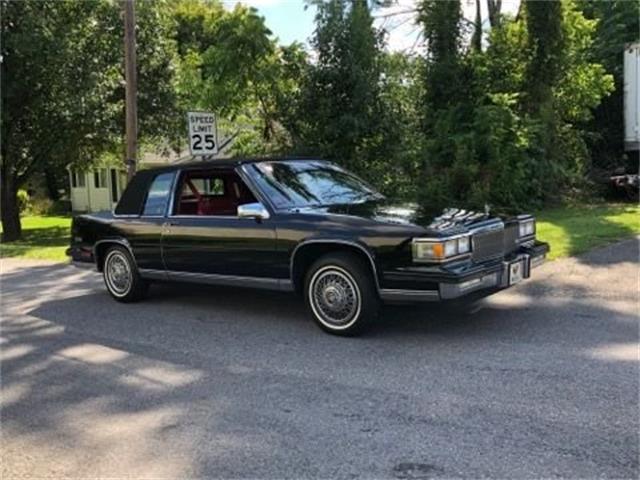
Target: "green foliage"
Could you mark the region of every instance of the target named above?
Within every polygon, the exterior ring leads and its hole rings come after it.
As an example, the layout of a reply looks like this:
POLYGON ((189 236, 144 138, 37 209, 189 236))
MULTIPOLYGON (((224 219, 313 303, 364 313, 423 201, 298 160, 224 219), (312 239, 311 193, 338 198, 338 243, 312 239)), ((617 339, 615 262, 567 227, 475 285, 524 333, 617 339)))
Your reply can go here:
POLYGON ((525 82, 526 106, 527 110, 542 115, 551 127, 553 122, 552 95, 552 89, 560 74, 560 70, 565 52, 564 45, 563 17, 564 11, 562 3, 557 1, 524 0, 524 9, 527 31, 527 51, 531 54, 526 66, 525 82))
POLYGON ((37 216, 25 215, 22 219, 24 232, 21 241, 0 244, 0 259, 9 257, 44 260, 63 262, 68 260, 65 251, 69 245, 71 217, 65 216, 37 216))
MULTIPOLYGON (((3 222, 6 238, 16 238, 20 233, 15 193, 34 173, 47 171, 63 175, 67 164, 86 165, 106 151, 120 150, 124 123, 123 50, 123 33, 120 3, 106 0, 89 0, 78 2, 69 0, 15 1, 2 0, 0 4, 2 32, 2 73, 0 77, 2 98, 1 137, 3 222)), ((175 133, 176 112, 172 85, 174 46, 167 33, 170 25, 166 12, 167 2, 160 0, 136 1, 138 18, 139 124, 142 138, 157 138, 175 133)))
MULTIPOLYGON (((318 9, 311 55, 299 44, 280 46, 256 10, 239 4, 229 11, 220 0, 137 0, 140 145, 183 142, 186 110, 199 109, 217 112, 223 138, 234 137, 230 153, 243 155, 306 154, 334 159, 368 179, 386 194, 418 200, 434 209, 450 204, 480 208, 486 203, 502 209, 519 210, 538 206, 584 189, 594 150, 596 166, 615 165, 622 153, 622 44, 638 39, 638 3, 626 1, 566 0, 551 2, 525 0, 517 18, 499 15, 499 2, 489 2, 493 7, 490 31, 484 45, 476 23, 474 45, 462 14, 461 1, 420 0, 416 13, 426 47, 424 58, 385 51, 385 32, 375 27, 372 10, 393 3, 388 0, 308 0, 318 9)), ((1 137, 3 224, 6 232, 19 232, 16 192, 35 173, 44 173, 52 193, 67 182, 65 166, 72 163, 80 167, 106 155, 120 157, 124 124, 123 37, 120 3, 112 0, 28 0, 21 2, 0 0, 2 18, 1 137)))
POLYGON ((256 10, 239 4, 231 11, 224 10, 219 2, 207 2, 200 0, 182 0, 173 4, 173 17, 177 25, 174 34, 179 53, 177 83, 176 87, 182 108, 186 110, 200 108, 217 112, 221 119, 222 131, 227 135, 235 135, 232 152, 236 154, 254 155, 271 153, 283 150, 292 143, 289 134, 282 124, 292 120, 289 116, 291 108, 289 102, 298 86, 301 65, 305 62, 306 57, 300 45, 296 44, 285 47, 279 47, 256 10))
POLYGON ((623 238, 631 238, 640 234, 640 206, 625 204, 602 204, 591 205, 583 203, 577 206, 559 207, 534 212, 537 220, 536 230, 538 238, 551 244, 552 248, 548 258, 553 259, 582 253, 599 246, 605 245, 623 238))
POLYGON ((27 191, 23 189, 19 189, 21 190, 18 190, 17 195, 18 206, 20 213, 27 212, 30 208, 30 198, 27 191))
POLYGON ((625 45, 640 40, 640 2, 636 0, 611 0, 607 1, 591 0, 580 0, 576 3, 585 17, 597 21, 593 45, 589 50, 590 60, 603 65, 607 72, 613 75, 615 89, 612 94, 602 100, 595 110, 594 117, 589 126, 592 133, 587 139, 595 167, 609 172, 618 167, 627 167, 631 170, 637 170, 638 166, 627 159, 624 153, 623 74, 623 50, 625 45))
MULTIPOLYGON (((453 203, 479 209, 485 202, 504 210, 518 210, 540 206, 545 202, 559 200, 585 187, 585 174, 589 169, 590 155, 586 141, 586 123, 591 119, 592 111, 612 89, 612 79, 600 64, 591 62, 589 54, 596 24, 583 16, 571 0, 560 2, 528 2, 521 19, 503 18, 499 27, 491 30, 486 52, 458 50, 457 59, 449 57, 439 65, 429 56, 425 70, 426 89, 443 89, 433 83, 446 82, 451 92, 442 100, 426 95, 425 100, 425 134, 424 151, 425 165, 421 195, 423 203, 438 207, 453 203)), ((437 23, 440 2, 434 2, 430 14, 432 22, 437 23)), ((442 21, 449 19, 451 28, 458 24, 442 12, 442 21)))
POLYGON ((319 3, 313 45, 317 53, 317 63, 309 66, 307 74, 304 78, 300 113, 304 116, 304 130, 301 135, 307 149, 316 150, 326 156, 337 160, 352 169, 362 171, 366 169, 368 155, 379 129, 377 123, 381 109, 378 84, 380 77, 379 55, 380 37, 373 28, 370 13, 365 1, 338 0, 333 2, 319 3))

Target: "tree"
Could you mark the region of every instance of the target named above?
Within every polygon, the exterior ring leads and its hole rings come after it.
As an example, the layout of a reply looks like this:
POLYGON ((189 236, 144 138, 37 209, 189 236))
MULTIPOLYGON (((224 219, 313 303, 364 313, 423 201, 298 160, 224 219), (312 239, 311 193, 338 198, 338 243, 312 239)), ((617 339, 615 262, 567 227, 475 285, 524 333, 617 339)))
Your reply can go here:
POLYGON ((1 156, 3 241, 11 241, 20 237, 21 229, 17 204, 17 191, 37 169, 64 155, 71 159, 103 148, 105 140, 95 135, 107 120, 103 106, 109 95, 118 84, 114 75, 98 75, 106 72, 109 59, 105 53, 99 18, 104 6, 94 1, 76 3, 68 1, 18 2, 3 1, 0 5, 2 16, 2 147, 1 156))
MULTIPOLYGON (((589 51, 591 60, 604 66, 607 72, 613 75, 615 90, 596 108, 591 127, 595 134, 590 138, 590 146, 593 151, 593 158, 595 166, 611 171, 616 167, 624 165, 624 126, 623 103, 624 99, 623 84, 623 49, 626 44, 640 40, 640 17, 638 13, 640 6, 637 1, 619 0, 611 0, 606 2, 594 0, 580 0, 577 5, 587 19, 597 21, 593 46, 589 51)), ((637 169, 637 159, 635 165, 629 164, 630 169, 637 169)))
POLYGON ((184 109, 201 108, 213 110, 238 133, 232 149, 237 153, 254 154, 274 152, 280 149, 289 141, 283 127, 279 109, 284 98, 296 84, 290 74, 296 69, 293 63, 305 61, 301 46, 279 47, 256 9, 238 5, 231 11, 224 10, 219 3, 194 0, 184 0, 174 4, 174 18, 177 24, 175 38, 180 56, 178 89, 184 109))
MULTIPOLYGON (((16 194, 18 190, 35 172, 52 171, 63 172, 68 164, 79 166, 87 165, 105 151, 120 149, 124 125, 124 98, 122 56, 122 24, 118 3, 102 0, 88 0, 83 2, 50 0, 17 2, 2 0, 0 7, 2 16, 1 133, 2 221, 4 242, 20 238, 21 230, 16 194)), ((141 1, 139 5, 139 106, 141 136, 158 137, 176 129, 171 126, 175 118, 171 82, 173 53, 163 34, 167 24, 162 23, 162 2, 141 1)))
POLYGON ((488 14, 489 19, 491 27, 495 28, 500 26, 501 16, 502 0, 487 0, 488 14))
MULTIPOLYGON (((563 11, 562 4, 559 0, 549 1, 525 0, 526 20, 528 36, 527 46, 531 56, 527 67, 525 87, 527 98, 527 110, 540 112, 544 109, 550 110, 550 103, 552 99, 552 88, 559 76, 564 53, 563 34, 563 11)), ((552 114, 549 110, 547 114, 552 114)))
POLYGON ((382 35, 374 27, 370 9, 365 0, 338 0, 330 2, 317 2, 316 28, 312 43, 317 55, 317 61, 309 67, 303 80, 300 104, 300 132, 296 132, 302 143, 297 150, 315 152, 335 160, 369 178, 375 175, 378 157, 375 152, 384 143, 383 120, 380 85, 382 76, 381 63, 382 35))
POLYGON ((473 27, 473 35, 471 41, 471 46, 477 51, 482 51, 482 30, 483 32, 481 5, 480 0, 476 0, 476 15, 473 27))

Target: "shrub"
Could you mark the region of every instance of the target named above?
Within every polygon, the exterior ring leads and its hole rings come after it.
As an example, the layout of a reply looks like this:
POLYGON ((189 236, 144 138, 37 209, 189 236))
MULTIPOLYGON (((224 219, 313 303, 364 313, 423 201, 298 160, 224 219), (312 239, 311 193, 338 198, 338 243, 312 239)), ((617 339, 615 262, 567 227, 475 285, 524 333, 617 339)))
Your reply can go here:
POLYGON ((19 212, 22 214, 30 210, 31 204, 31 200, 27 191, 21 188, 17 193, 18 204, 19 212))

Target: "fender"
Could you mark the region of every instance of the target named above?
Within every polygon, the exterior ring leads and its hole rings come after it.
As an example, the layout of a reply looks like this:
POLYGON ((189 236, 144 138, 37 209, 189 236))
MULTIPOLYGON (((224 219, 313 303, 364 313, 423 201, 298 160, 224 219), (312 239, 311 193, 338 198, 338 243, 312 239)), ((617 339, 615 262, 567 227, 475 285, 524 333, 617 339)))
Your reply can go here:
POLYGON ((292 253, 290 261, 290 277, 293 282, 294 276, 294 272, 295 258, 300 248, 312 244, 336 244, 347 245, 358 249, 363 252, 368 259, 373 271, 376 288, 379 293, 380 289, 377 267, 373 256, 369 250, 364 246, 356 241, 347 239, 331 238, 312 238, 305 240, 297 244, 292 253))
POLYGON ((95 243, 93 247, 93 254, 96 267, 100 272, 98 253, 98 248, 100 244, 108 243, 112 243, 120 245, 125 247, 128 251, 137 267, 137 262, 134 254, 130 244, 125 238, 121 237, 114 237, 100 240, 95 243))

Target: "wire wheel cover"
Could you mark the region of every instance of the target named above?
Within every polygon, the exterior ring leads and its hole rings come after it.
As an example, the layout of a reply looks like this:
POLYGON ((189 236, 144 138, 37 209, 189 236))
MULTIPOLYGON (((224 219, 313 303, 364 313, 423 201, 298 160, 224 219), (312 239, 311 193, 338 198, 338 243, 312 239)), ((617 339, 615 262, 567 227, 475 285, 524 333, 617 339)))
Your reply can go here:
POLYGON ((132 280, 131 269, 128 261, 122 253, 118 252, 112 252, 107 259, 106 272, 107 284, 116 295, 123 295, 127 293, 131 285, 132 280))
POLYGON ((311 298, 316 314, 325 322, 335 326, 343 326, 351 321, 356 317, 360 310, 360 297, 358 288, 353 279, 348 275, 337 269, 331 267, 316 273, 311 287, 312 298, 311 298))

